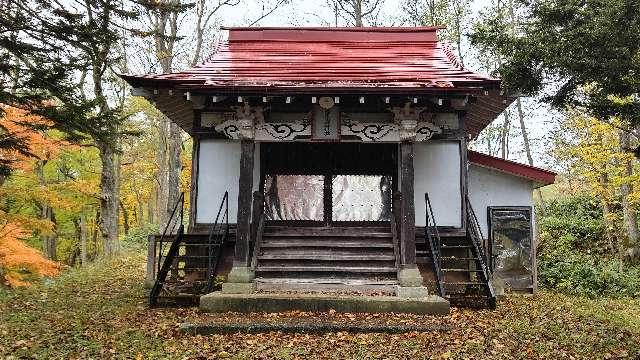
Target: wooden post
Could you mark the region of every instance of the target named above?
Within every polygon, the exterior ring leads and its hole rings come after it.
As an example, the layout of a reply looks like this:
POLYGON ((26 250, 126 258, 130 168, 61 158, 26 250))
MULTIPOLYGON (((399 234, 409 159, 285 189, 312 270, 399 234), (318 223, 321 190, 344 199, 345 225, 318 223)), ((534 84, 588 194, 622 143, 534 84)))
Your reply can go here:
POLYGON ((198 184, 199 164, 200 142, 199 138, 193 136, 192 161, 191 188, 189 207, 190 205, 189 214, 189 223, 187 233, 192 233, 195 226, 197 219, 197 202, 198 184))
POLYGON ((236 240, 235 249, 234 266, 249 267, 249 244, 251 233, 250 223, 251 213, 253 178, 254 154, 255 144, 253 140, 241 140, 241 150, 240 169, 238 203, 236 240))
POLYGON ((250 241, 254 243, 255 246, 255 240, 256 240, 259 223, 264 207, 264 195, 258 191, 253 191, 253 206, 252 210, 251 231, 251 236, 250 241))
POLYGON ((415 224, 414 189, 414 171, 413 162, 414 156, 413 143, 409 142, 404 142, 400 144, 400 157, 401 165, 400 192, 402 193, 401 212, 400 224, 401 232, 401 263, 404 268, 411 268, 416 266, 415 224))
POLYGON ((156 271, 156 251, 157 253, 156 246, 156 240, 155 242, 156 236, 154 235, 148 235, 148 255, 147 260, 145 285, 148 287, 152 287, 155 281, 156 271))
MULTIPOLYGON (((401 254, 404 247, 402 243, 404 239, 401 235, 402 230, 400 226, 402 215, 402 193, 399 191, 394 191, 393 195, 392 210, 394 216, 395 222, 392 226, 395 226, 395 231, 399 238, 399 254, 401 254)), ((400 256, 401 263, 402 265, 402 256, 400 256)))

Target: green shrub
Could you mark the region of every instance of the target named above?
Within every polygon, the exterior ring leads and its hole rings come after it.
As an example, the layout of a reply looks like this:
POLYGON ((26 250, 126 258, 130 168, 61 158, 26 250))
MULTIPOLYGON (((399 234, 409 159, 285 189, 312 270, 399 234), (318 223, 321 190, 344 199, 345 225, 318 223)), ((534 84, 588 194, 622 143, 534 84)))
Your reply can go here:
POLYGON ((600 204, 594 197, 587 195, 579 195, 577 196, 553 200, 547 206, 545 217, 540 217, 539 224, 541 238, 545 244, 547 241, 562 240, 561 245, 580 250, 591 251, 603 249, 605 230, 605 225, 600 204))
POLYGON ((542 287, 574 295, 587 296, 592 298, 601 296, 614 297, 640 297, 640 267, 632 267, 625 265, 621 271, 620 264, 618 260, 574 252, 555 251, 549 254, 539 254, 538 259, 538 273, 539 283, 542 287))
POLYGON ((146 245, 148 241, 148 236, 159 233, 158 225, 154 224, 145 224, 145 225, 138 227, 130 229, 128 234, 122 239, 122 243, 126 245, 131 245, 135 246, 146 245))
POLYGON ((627 264, 621 264, 619 260, 607 254, 605 236, 605 226, 599 202, 591 196, 584 194, 550 201, 545 216, 539 216, 539 225, 541 245, 538 254, 538 279, 541 287, 569 294, 593 297, 605 296, 612 297, 640 297, 640 267, 634 267, 627 264))

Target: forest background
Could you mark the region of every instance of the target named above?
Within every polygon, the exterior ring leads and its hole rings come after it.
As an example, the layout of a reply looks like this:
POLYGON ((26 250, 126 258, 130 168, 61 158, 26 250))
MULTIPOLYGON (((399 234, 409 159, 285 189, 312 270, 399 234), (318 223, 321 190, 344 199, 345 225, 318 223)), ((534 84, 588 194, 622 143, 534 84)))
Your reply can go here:
MULTIPOLYGON (((554 42, 531 31, 536 21, 551 15, 539 6, 549 2, 457 0, 224 0, 48 1, 38 0, 24 1, 0 0, 0 214, 0 285, 10 288, 48 279, 70 267, 83 267, 99 258, 117 256, 122 242, 145 243, 147 235, 162 229, 181 192, 189 192, 191 145, 189 137, 144 99, 131 96, 129 87, 116 75, 124 73, 164 73, 187 68, 204 60, 225 36, 219 26, 417 26, 446 25, 439 36, 453 45, 462 63, 469 69, 504 77, 522 96, 472 142, 472 148, 492 155, 558 171, 557 184, 536 192, 541 286, 557 290, 591 296, 640 296, 640 245, 637 214, 640 198, 638 163, 634 151, 638 147, 637 108, 626 105, 637 103, 638 72, 623 75, 635 88, 635 98, 604 96, 619 107, 632 107, 630 112, 601 111, 601 107, 557 97, 568 85, 558 73, 527 74, 540 81, 533 86, 513 76, 519 65, 534 61, 532 68, 543 69, 551 61, 508 49, 527 38, 538 43, 554 42)), ((576 2, 560 1, 564 11, 578 12, 586 20, 593 9, 614 11, 623 18, 628 7, 638 9, 635 0, 605 2, 591 1, 586 8, 576 8, 576 2)), ((601 95, 589 79, 574 77, 581 81, 572 91, 586 99, 601 95)), ((628 51, 632 66, 640 66, 640 52, 621 46, 620 53, 628 51)), ((621 31, 611 43, 632 41, 621 31)), ((637 16, 623 26, 638 30, 637 16)), ((596 27, 585 30, 595 38, 600 35, 596 27)), ((568 65, 559 72, 565 75, 575 70, 568 65)), ((578 64, 581 58, 560 54, 578 64)))

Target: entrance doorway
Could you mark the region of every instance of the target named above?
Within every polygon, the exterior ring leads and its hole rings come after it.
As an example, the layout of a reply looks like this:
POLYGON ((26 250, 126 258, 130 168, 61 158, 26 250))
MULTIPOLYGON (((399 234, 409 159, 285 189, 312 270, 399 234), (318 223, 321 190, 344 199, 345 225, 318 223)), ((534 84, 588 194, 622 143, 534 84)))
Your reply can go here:
POLYGON ((265 218, 273 223, 317 226, 352 225, 374 225, 390 221, 392 201, 392 192, 396 188, 397 166, 397 144, 329 143, 262 143, 261 148, 261 188, 265 196, 265 218))

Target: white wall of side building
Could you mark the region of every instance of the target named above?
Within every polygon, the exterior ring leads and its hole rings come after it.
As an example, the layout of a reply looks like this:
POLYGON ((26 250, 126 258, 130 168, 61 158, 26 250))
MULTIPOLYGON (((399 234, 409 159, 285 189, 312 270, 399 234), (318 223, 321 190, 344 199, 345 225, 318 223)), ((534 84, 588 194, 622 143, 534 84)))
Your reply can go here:
POLYGON ((429 194, 437 226, 462 227, 462 193, 461 170, 461 145, 459 141, 436 140, 419 143, 414 143, 414 184, 415 218, 417 226, 425 226, 426 215, 425 210, 425 193, 429 194))
POLYGON ((480 224, 484 238, 488 236, 487 208, 490 206, 533 206, 533 186, 532 181, 491 169, 476 165, 470 164, 468 171, 468 191, 471 204, 480 224))
MULTIPOLYGON (((202 139, 200 143, 198 165, 196 208, 196 223, 210 223, 214 221, 225 191, 229 191, 229 222, 235 223, 237 219, 238 193, 241 147, 240 142, 215 139, 202 139)), ((258 189, 259 173, 259 144, 256 143, 256 148, 254 156, 254 190, 258 189)))

